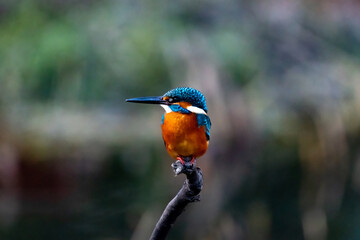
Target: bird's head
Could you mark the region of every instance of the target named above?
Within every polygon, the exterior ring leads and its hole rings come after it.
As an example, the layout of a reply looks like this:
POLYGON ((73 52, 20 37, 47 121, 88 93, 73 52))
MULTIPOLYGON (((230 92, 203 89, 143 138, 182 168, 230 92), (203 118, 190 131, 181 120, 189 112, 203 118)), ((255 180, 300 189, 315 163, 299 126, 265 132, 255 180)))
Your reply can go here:
POLYGON ((193 88, 185 87, 179 87, 181 88, 176 88, 169 91, 162 96, 152 97, 143 97, 127 99, 127 102, 143 103, 152 104, 160 104, 164 108, 166 112, 170 112, 176 107, 180 107, 194 113, 202 114, 206 115, 207 111, 206 101, 205 98, 201 92, 193 88))

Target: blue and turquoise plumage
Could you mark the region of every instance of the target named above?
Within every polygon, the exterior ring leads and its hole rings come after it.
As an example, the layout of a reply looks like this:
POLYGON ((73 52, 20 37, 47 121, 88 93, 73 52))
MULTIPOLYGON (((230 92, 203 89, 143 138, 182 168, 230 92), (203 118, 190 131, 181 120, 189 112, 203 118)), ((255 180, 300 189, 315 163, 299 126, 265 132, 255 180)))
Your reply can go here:
POLYGON ((210 119, 207 115, 203 115, 199 114, 197 116, 198 127, 203 126, 205 127, 205 131, 206 137, 209 142, 210 138, 210 133, 211 123, 210 119))
POLYGON ((206 100, 203 94, 199 91, 193 88, 185 87, 179 87, 181 88, 176 88, 169 91, 162 96, 164 97, 177 98, 183 102, 187 102, 192 104, 191 105, 199 108, 204 110, 207 114, 207 111, 206 100))

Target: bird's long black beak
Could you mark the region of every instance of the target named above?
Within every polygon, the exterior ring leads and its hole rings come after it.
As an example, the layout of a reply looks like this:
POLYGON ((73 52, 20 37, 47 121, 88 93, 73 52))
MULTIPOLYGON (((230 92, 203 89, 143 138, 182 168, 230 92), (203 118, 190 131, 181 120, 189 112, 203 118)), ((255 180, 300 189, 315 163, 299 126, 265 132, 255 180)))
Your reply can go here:
POLYGON ((126 102, 143 103, 148 104, 167 104, 167 101, 162 99, 164 98, 161 96, 157 96, 155 97, 142 97, 126 99, 126 102))

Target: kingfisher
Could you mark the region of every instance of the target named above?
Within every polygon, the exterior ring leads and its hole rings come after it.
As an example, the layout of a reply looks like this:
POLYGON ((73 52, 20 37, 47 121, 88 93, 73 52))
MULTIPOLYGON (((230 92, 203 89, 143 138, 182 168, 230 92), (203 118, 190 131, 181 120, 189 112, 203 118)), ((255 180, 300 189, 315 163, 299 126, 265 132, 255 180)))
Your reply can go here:
POLYGON ((180 161, 182 165, 192 165, 196 159, 205 154, 207 150, 210 138, 211 121, 207 113, 206 101, 204 95, 199 91, 193 88, 187 87, 179 87, 166 92, 163 96, 149 97, 142 97, 126 99, 127 102, 154 104, 159 104, 165 111, 161 123, 162 135, 167 152, 173 158, 180 161))

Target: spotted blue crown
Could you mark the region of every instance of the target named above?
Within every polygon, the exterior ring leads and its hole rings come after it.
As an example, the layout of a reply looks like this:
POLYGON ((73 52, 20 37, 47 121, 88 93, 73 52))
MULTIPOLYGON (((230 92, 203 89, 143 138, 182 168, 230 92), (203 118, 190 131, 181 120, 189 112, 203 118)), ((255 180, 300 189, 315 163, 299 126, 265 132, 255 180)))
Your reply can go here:
POLYGON ((164 94, 163 97, 167 97, 172 98, 176 102, 187 102, 191 104, 191 105, 202 109, 207 113, 207 109, 206 102, 205 98, 201 92, 195 89, 187 87, 180 87, 171 90, 164 94))

